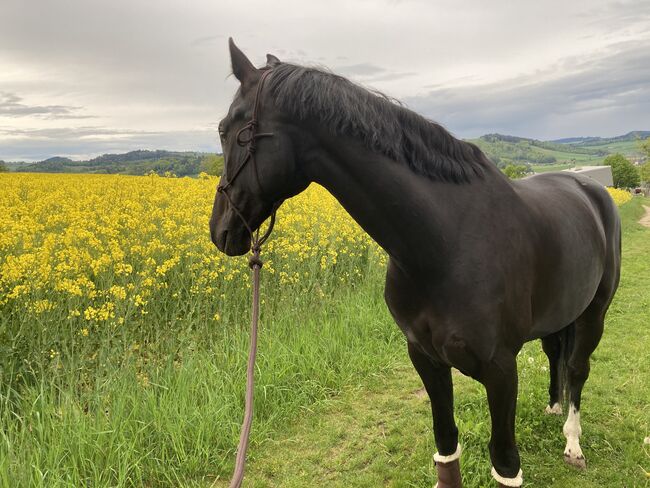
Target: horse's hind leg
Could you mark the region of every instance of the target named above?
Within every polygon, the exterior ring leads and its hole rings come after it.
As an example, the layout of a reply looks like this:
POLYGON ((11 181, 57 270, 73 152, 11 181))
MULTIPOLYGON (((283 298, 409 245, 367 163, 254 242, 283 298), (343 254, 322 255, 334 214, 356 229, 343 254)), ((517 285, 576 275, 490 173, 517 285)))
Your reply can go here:
POLYGON ((604 306, 597 297, 576 321, 575 336, 575 343, 568 364, 569 400, 569 409, 568 416, 563 428, 563 432, 567 440, 564 453, 565 461, 570 464, 583 469, 586 467, 586 462, 580 446, 579 439, 582 432, 580 420, 581 393, 590 371, 590 356, 596 348, 602 336, 604 325, 604 317, 609 301, 604 306))
POLYGON ((433 418, 433 427, 435 440, 438 451, 434 456, 438 475, 437 488, 462 488, 459 459, 461 450, 458 440, 458 432, 453 413, 453 388, 450 367, 436 364, 416 346, 408 342, 408 351, 410 358, 422 381, 430 399, 433 418))
POLYGON ((562 415, 561 397, 562 395, 561 389, 560 366, 562 351, 562 345, 561 332, 557 332, 546 337, 542 338, 542 347, 549 360, 549 372, 550 376, 549 395, 549 402, 544 411, 548 414, 562 415))

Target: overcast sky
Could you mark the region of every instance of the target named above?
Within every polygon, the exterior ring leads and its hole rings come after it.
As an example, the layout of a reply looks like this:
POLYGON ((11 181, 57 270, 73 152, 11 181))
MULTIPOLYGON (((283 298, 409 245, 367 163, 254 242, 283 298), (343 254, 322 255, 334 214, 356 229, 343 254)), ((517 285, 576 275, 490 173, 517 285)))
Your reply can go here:
POLYGON ((263 64, 267 51, 285 61, 324 67, 402 100, 408 107, 446 126, 455 136, 467 138, 493 132, 545 139, 588 135, 611 136, 634 130, 650 130, 650 1, 564 0, 560 1, 442 0, 281 1, 169 0, 0 0, 0 160, 38 160, 58 154, 78 159, 109 152, 122 152, 139 148, 220 151, 215 126, 226 111, 237 85, 230 73, 227 39, 230 35, 258 66, 263 64))

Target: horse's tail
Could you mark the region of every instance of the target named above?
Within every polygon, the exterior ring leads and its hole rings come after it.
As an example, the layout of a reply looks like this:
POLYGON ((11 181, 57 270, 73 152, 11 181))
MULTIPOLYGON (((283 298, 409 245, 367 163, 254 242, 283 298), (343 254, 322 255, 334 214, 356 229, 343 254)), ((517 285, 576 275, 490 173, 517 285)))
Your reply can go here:
POLYGON ((573 322, 558 332, 560 344, 560 355, 558 365, 558 375, 559 385, 560 403, 565 407, 567 407, 570 397, 569 371, 568 364, 574 348, 575 338, 575 322, 573 322))

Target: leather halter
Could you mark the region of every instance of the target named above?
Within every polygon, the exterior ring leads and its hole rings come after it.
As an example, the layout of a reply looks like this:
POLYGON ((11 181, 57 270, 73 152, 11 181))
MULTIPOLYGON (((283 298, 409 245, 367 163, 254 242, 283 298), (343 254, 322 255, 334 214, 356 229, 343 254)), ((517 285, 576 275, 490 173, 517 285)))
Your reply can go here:
POLYGON ((259 255, 261 246, 269 237, 273 229, 276 217, 276 207, 274 204, 274 209, 270 217, 269 227, 262 237, 259 236, 259 228, 254 232, 241 212, 234 203, 226 190, 232 186, 235 180, 249 161, 252 161, 256 182, 261 194, 264 195, 263 187, 260 182, 258 169, 255 157, 257 140, 264 137, 272 137, 274 133, 258 133, 258 118, 259 106, 262 88, 265 80, 270 74, 271 69, 263 71, 257 86, 254 103, 252 117, 236 134, 236 141, 239 146, 248 148, 243 158, 237 168, 227 182, 223 184, 224 178, 221 179, 217 188, 217 192, 225 196, 231 206, 240 219, 250 235, 251 241, 251 250, 253 253, 249 261, 250 266, 257 265, 261 267, 262 263, 259 259, 259 255))

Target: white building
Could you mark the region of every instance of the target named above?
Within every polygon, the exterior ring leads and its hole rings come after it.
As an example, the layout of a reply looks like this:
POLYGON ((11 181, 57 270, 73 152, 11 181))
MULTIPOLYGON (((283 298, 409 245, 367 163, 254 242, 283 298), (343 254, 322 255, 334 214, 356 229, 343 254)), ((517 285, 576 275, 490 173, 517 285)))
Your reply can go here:
POLYGON ((593 179, 604 186, 613 186, 613 179, 612 175, 611 166, 606 165, 602 166, 586 166, 574 168, 563 170, 569 172, 578 173, 593 179))

